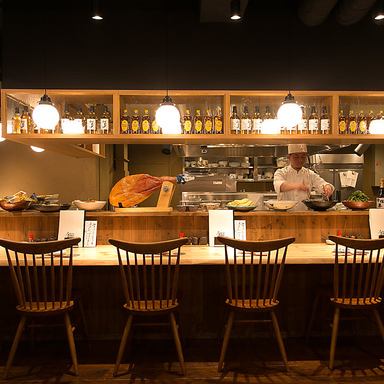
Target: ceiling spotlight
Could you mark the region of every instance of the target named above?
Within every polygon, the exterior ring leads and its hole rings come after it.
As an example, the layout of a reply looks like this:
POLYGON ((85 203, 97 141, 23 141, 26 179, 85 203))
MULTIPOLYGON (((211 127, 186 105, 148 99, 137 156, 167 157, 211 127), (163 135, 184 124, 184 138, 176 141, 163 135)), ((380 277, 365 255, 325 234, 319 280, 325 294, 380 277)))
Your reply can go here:
POLYGON ((98 2, 99 1, 95 0, 93 2, 93 10, 92 19, 95 20, 103 20, 103 17, 100 11, 98 2))
POLYGON ((231 20, 239 20, 241 19, 240 4, 240 0, 231 0, 230 7, 231 13, 231 17, 230 15, 231 20))
POLYGON ((381 0, 379 3, 379 5, 375 11, 374 10, 373 17, 375 21, 380 21, 384 19, 384 0, 381 0))

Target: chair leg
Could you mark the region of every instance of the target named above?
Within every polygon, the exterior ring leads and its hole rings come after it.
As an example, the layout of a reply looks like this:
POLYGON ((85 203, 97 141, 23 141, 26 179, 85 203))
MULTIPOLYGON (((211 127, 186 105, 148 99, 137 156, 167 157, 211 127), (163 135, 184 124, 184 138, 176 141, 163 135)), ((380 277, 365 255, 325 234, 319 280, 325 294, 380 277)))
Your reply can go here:
POLYGON ((174 313, 170 313, 170 321, 174 339, 178 356, 181 369, 183 375, 185 375, 186 371, 185 370, 184 360, 182 348, 180 340, 177 326, 174 313))
POLYGON ((276 315, 274 311, 271 311, 271 314, 272 322, 275 334, 280 352, 285 366, 287 369, 288 362, 285 348, 281 333, 276 315))
POLYGON ((340 317, 340 308, 335 308, 334 316, 332 326, 332 335, 331 340, 330 351, 329 368, 332 370, 334 367, 334 361, 336 346, 338 330, 339 323, 340 317))
POLYGON ((128 317, 123 333, 119 348, 117 357, 115 365, 113 372, 113 376, 116 376, 118 372, 125 349, 127 341, 131 327, 133 318, 134 317, 131 313, 128 317))
POLYGON ((75 375, 77 376, 79 375, 78 368, 78 364, 76 350, 73 333, 72 328, 72 326, 69 315, 70 314, 66 313, 64 315, 65 324, 67 335, 69 346, 71 356, 75 375))
POLYGON ((227 322, 224 337, 220 355, 220 357, 218 365, 218 370, 220 373, 223 369, 223 365, 227 349, 230 336, 233 324, 234 318, 235 313, 232 311, 230 311, 227 322))
POLYGON ((378 326, 379 331, 384 341, 384 327, 379 313, 377 309, 373 310, 373 314, 375 319, 378 326))
POLYGON ((25 325, 26 321, 26 317, 22 316, 19 322, 17 329, 11 348, 6 365, 4 375, 4 379, 8 378, 9 371, 12 365, 18 345, 22 335, 25 325))

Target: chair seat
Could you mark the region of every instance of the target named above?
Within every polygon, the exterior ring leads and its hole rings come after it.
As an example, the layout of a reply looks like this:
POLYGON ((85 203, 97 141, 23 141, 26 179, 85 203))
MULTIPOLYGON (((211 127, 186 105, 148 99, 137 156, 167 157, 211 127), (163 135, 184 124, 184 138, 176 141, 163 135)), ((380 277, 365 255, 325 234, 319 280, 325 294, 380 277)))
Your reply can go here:
POLYGON ((28 302, 25 306, 23 305, 17 305, 16 308, 17 311, 28 315, 50 315, 63 313, 68 311, 72 309, 74 305, 74 301, 64 302, 54 301, 56 302, 51 302, 43 303, 39 303, 39 309, 37 303, 38 302, 32 302, 31 305, 28 302))
POLYGON ((346 299, 338 298, 332 298, 330 299, 333 305, 343 308, 358 309, 367 308, 372 308, 377 306, 381 304, 383 300, 379 297, 377 298, 344 298, 346 299))
POLYGON ((140 301, 135 301, 124 304, 124 308, 128 311, 133 313, 140 314, 151 312, 156 313, 162 312, 173 311, 179 305, 177 300, 173 302, 170 300, 162 300, 146 301, 142 300, 140 301))
POLYGON ((226 301, 226 305, 230 306, 231 308, 236 310, 257 311, 270 310, 274 308, 279 304, 279 300, 269 300, 271 299, 265 300, 261 299, 257 300, 253 299, 253 300, 248 299, 242 300, 227 299, 226 301))

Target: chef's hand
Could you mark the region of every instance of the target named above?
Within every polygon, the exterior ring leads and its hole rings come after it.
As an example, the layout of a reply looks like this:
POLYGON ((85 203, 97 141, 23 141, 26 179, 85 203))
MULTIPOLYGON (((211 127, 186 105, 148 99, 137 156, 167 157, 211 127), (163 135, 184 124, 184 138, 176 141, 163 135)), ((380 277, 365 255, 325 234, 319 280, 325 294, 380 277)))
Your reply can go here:
POLYGON ((299 190, 309 193, 310 191, 310 190, 309 186, 303 183, 298 183, 296 189, 299 190))
POLYGON ((323 187, 324 194, 329 198, 332 195, 333 191, 332 187, 328 184, 325 184, 323 187))

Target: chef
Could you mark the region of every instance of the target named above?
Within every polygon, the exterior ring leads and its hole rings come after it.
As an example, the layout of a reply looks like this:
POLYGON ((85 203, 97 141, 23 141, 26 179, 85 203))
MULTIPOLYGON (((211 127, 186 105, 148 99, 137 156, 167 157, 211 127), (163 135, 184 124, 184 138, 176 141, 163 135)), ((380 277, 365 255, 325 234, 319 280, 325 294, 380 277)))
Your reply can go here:
POLYGON ((301 201, 309 198, 312 190, 319 194, 321 194, 327 198, 331 197, 334 190, 333 185, 327 182, 318 175, 318 174, 307 168, 303 167, 307 160, 307 146, 304 144, 288 144, 288 155, 289 165, 276 171, 274 175, 274 186, 278 200, 292 200, 301 202, 296 207, 296 209, 306 209, 306 207, 301 201))

